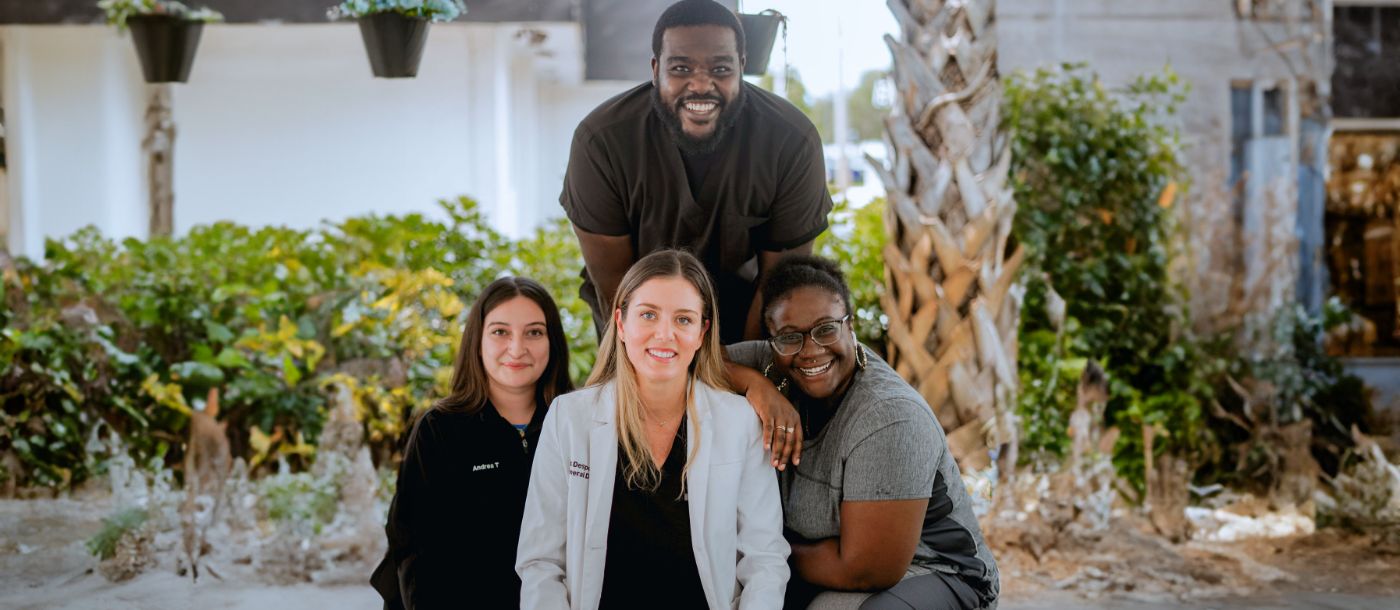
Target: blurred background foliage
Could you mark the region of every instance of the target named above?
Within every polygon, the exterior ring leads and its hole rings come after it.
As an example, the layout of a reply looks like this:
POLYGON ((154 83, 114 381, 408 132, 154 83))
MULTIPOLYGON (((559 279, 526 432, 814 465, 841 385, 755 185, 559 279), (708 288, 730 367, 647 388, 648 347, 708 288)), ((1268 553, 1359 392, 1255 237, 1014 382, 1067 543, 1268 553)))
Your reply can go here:
POLYGON ((92 476, 101 464, 85 454, 89 440, 103 424, 120 436, 139 463, 178 464, 190 409, 201 409, 210 388, 221 389, 220 417, 227 422, 233 453, 265 466, 281 456, 298 468, 308 463, 326 414, 327 384, 350 386, 376 461, 392 460, 411 417, 445 394, 466 308, 481 287, 507 272, 533 276, 553 288, 572 341, 570 371, 582 379, 596 350, 587 307, 577 297, 580 256, 568 225, 558 221, 515 243, 493 230, 469 197, 442 202, 442 219, 422 215, 358 217, 304 231, 275 227, 256 229, 224 223, 198 227, 182 238, 113 242, 89 229, 47 244, 44 264, 20 258, 4 272, 0 327, 0 462, 4 477, 24 486, 68 487, 92 476))
MULTIPOLYGON (((47 244, 45 263, 20 258, 4 268, 0 307, 0 480, 62 490, 101 472, 104 463, 89 453, 99 426, 117 433, 139 464, 178 465, 189 414, 217 386, 234 453, 247 459, 257 475, 283 461, 296 471, 308 465, 326 415, 329 385, 348 386, 377 464, 391 466, 411 419, 446 393, 464 311, 479 289, 500 275, 525 275, 541 281, 557 299, 570 342, 570 375, 582 382, 592 365, 597 346, 588 307, 578 296, 582 260, 569 224, 559 219, 516 241, 495 232, 470 198, 442 201, 443 215, 360 216, 310 230, 218 224, 196 227, 185 237, 114 242, 89 229, 47 244)), ((1271 352, 1241 352, 1230 334, 1198 337, 1190 329, 1185 289, 1170 272, 1181 242, 1172 207, 1187 187, 1174 115, 1186 89, 1169 69, 1116 91, 1106 88, 1082 65, 1013 75, 1005 81, 1005 119, 1013 131, 1013 179, 1018 207, 1014 236, 1027 249, 1019 356, 1023 456, 1032 463, 1059 461, 1070 447, 1067 430, 1080 375, 1092 359, 1108 374, 1106 423, 1122 430, 1113 457, 1120 475, 1140 493, 1143 487, 1145 427, 1157 435, 1154 452, 1187 456, 1202 480, 1268 481, 1268 437, 1222 424, 1242 402, 1230 381, 1253 379, 1275 389, 1268 404, 1273 422, 1312 421, 1318 460, 1329 473, 1368 409, 1363 387, 1318 347, 1330 320, 1347 320, 1334 303, 1322 319, 1292 308, 1278 314, 1271 352), (1047 307, 1054 295, 1064 299, 1062 319, 1047 307)), ((827 232, 816 240, 815 253, 841 262, 852 290, 858 337, 878 352, 884 349, 886 320, 878 302, 884 283, 885 201, 855 207, 838 198, 827 232)))

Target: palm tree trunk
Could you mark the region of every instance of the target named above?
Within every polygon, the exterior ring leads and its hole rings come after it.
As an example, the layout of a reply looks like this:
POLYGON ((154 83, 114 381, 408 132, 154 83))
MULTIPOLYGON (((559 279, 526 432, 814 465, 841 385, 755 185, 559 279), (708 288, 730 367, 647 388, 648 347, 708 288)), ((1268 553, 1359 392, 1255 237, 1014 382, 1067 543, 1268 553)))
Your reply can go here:
POLYGON ((901 28, 901 39, 885 36, 893 56, 900 103, 885 123, 893 154, 888 169, 873 160, 887 188, 886 290, 881 303, 889 319, 888 355, 892 366, 925 397, 948 435, 949 448, 965 471, 990 465, 990 448, 998 447, 1002 476, 1008 475, 1015 464, 1018 437, 1014 409, 1017 381, 1016 362, 1020 291, 1013 284, 1022 259, 1021 247, 1007 257, 1011 226, 1016 207, 1009 182, 1010 136, 1000 129, 999 113, 1002 93, 996 63, 994 0, 887 0, 901 28))

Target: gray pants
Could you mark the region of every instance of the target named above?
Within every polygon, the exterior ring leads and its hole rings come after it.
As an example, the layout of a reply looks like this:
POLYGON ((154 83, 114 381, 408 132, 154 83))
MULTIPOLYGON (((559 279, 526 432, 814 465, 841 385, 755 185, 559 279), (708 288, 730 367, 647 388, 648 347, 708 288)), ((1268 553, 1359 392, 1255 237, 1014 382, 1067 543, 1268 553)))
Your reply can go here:
POLYGON ((977 593, 958 577, 917 566, 911 566, 902 580, 890 589, 876 593, 825 591, 821 593, 807 606, 807 610, 972 610, 979 607, 977 593))

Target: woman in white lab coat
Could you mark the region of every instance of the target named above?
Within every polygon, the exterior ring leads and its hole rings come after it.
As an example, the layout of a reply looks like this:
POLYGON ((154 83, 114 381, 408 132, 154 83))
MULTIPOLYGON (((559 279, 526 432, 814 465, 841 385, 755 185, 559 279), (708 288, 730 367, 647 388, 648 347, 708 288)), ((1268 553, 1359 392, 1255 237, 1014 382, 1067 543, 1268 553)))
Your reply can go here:
POLYGON ((521 608, 599 609, 644 607, 780 609, 789 573, 776 476, 762 449, 760 424, 745 399, 729 392, 714 315, 716 304, 713 288, 700 262, 687 252, 657 251, 639 260, 623 278, 587 389, 557 398, 543 425, 526 502, 516 566, 522 581, 521 608))

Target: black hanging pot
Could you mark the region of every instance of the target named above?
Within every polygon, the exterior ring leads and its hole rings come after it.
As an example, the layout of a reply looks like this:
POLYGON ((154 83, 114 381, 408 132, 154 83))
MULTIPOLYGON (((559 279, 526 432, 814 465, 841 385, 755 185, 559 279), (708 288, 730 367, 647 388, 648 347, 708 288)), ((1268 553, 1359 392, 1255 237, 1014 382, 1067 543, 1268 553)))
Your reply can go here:
POLYGON ((145 82, 152 83, 187 82, 196 52, 204 23, 167 15, 138 15, 128 17, 126 23, 131 33, 141 65, 145 82))
POLYGON ((746 62, 743 74, 753 76, 762 75, 767 72, 770 57, 780 25, 785 22, 786 17, 776 11, 770 9, 757 14, 738 14, 745 37, 745 50, 746 62))
POLYGON ((429 23, 427 18, 410 17, 394 12, 380 12, 359 18, 358 22, 374 76, 384 78, 415 78, 423 54, 429 23))

